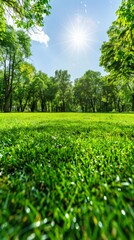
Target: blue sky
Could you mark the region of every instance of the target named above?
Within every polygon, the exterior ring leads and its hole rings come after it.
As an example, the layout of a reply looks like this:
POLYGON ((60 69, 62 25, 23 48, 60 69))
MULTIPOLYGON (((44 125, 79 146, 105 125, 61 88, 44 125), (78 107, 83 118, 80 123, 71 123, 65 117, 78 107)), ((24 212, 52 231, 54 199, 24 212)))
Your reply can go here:
POLYGON ((107 36, 106 32, 111 24, 116 18, 115 13, 119 6, 122 0, 55 0, 51 0, 51 7, 52 5, 51 15, 45 17, 44 22, 44 27, 42 32, 40 29, 40 33, 35 37, 35 34, 32 35, 32 55, 30 59, 31 63, 35 66, 37 70, 40 70, 44 72, 49 76, 54 76, 55 70, 67 70, 71 75, 72 81, 77 78, 81 77, 86 71, 90 69, 95 71, 99 71, 104 74, 103 68, 99 67, 100 48, 103 42, 103 41, 107 40, 107 36))

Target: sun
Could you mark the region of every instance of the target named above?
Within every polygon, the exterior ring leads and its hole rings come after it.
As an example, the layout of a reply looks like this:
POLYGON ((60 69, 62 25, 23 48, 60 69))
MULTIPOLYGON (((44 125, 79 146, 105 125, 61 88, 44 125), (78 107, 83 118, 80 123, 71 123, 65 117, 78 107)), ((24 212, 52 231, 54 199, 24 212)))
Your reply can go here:
POLYGON ((68 25, 65 36, 65 42, 68 48, 72 52, 79 53, 79 54, 87 51, 87 49, 91 47, 91 43, 94 41, 93 32, 93 25, 91 21, 90 20, 79 15, 77 15, 68 25))
POLYGON ((71 48, 73 48, 75 50, 79 51, 85 48, 86 46, 87 48, 88 42, 88 36, 86 31, 82 28, 78 26, 73 29, 72 30, 70 33, 69 38, 68 36, 68 41, 70 44, 71 48))

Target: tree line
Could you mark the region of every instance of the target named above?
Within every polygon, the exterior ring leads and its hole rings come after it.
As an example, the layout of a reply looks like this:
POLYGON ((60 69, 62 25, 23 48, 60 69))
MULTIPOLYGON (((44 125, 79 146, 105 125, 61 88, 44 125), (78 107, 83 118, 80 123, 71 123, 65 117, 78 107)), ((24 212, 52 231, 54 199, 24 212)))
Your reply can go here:
MULTIPOLYGON (((47 74, 41 71, 37 71, 33 65, 28 62, 31 52, 30 48, 31 42, 29 37, 24 29, 27 29, 35 24, 42 25, 43 8, 47 16, 50 12, 50 8, 49 1, 34 1, 39 3, 32 8, 34 18, 28 14, 28 8, 34 5, 15 5, 15 1, 12 1, 0 0, 0 10, 1 18, 0 23, 1 27, 0 36, 0 112, 7 112, 15 111, 22 112, 26 111, 57 112, 76 111, 89 112, 105 112, 116 111, 120 112, 129 111, 134 111, 134 30, 133 26, 134 12, 134 6, 131 0, 123 0, 117 12, 117 19, 113 22, 108 31, 108 41, 103 43, 101 49, 100 65, 103 66, 108 75, 102 77, 100 72, 93 71, 89 69, 83 76, 71 82, 71 77, 67 70, 56 70, 54 76, 48 77, 47 74), (14 18, 19 27, 21 26, 21 30, 16 30, 11 26, 7 25, 5 19, 5 7, 7 4, 9 9, 11 8, 15 14, 14 18), (36 15, 39 9, 41 9, 39 19, 36 15), (17 10, 19 6, 21 7, 21 12, 17 10), (20 20, 18 15, 20 12, 20 20), (46 5, 41 5, 46 3, 46 5)), ((28 4, 32 1, 26 2, 28 4)), ((19 4, 18 0, 16 4, 19 4)))

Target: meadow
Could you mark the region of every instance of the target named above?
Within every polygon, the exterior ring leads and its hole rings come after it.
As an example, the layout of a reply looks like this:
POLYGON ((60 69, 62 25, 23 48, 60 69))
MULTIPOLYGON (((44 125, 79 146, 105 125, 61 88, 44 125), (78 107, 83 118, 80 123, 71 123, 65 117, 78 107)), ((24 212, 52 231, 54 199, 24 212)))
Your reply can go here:
POLYGON ((134 187, 133 183, 134 179, 134 114, 121 114, 111 113, 107 114, 73 113, 0 113, 0 239, 5 240, 15 239, 28 240, 36 239, 47 240, 113 240, 132 240, 134 235, 134 187))

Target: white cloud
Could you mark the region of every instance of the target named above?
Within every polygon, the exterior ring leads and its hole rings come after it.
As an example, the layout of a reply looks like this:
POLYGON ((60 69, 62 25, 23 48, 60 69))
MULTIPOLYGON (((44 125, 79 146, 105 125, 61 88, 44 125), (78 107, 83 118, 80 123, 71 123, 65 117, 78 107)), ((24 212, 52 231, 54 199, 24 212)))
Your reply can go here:
POLYGON ((50 39, 49 37, 44 31, 42 27, 35 27, 33 28, 28 31, 28 35, 30 36, 31 40, 36 41, 40 43, 44 43, 46 47, 48 47, 48 43, 50 39))
MULTIPOLYGON (((48 47, 48 43, 50 39, 49 37, 44 31, 42 27, 40 27, 36 26, 28 30, 27 34, 28 34, 31 39, 31 40, 41 43, 45 44, 46 47, 48 47)), ((7 11, 6 14, 6 16, 7 24, 13 26, 15 30, 16 29, 17 31, 17 27, 14 22, 11 16, 11 11, 7 11)))

